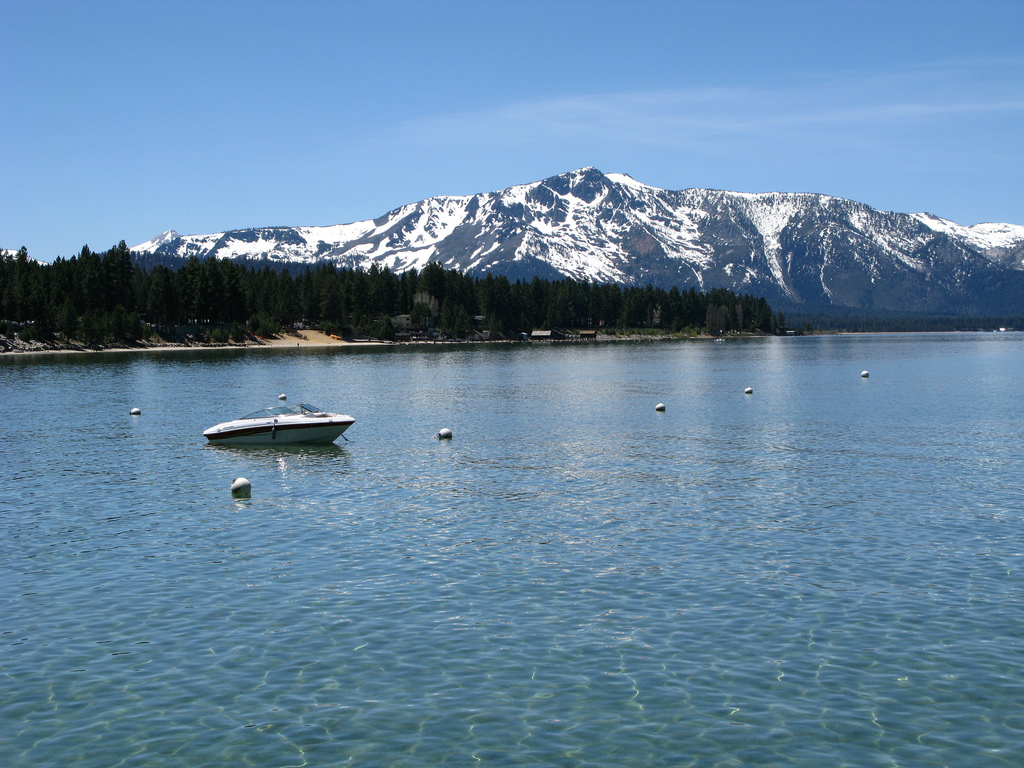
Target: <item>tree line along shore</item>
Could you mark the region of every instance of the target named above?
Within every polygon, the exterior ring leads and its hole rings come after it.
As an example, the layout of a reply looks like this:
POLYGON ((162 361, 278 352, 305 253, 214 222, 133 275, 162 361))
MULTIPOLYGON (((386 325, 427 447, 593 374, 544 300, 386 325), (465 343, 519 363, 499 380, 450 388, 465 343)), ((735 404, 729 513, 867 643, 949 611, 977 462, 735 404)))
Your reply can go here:
POLYGON ((142 266, 123 241, 106 252, 93 252, 86 246, 75 256, 48 264, 29 258, 26 248, 0 258, 0 337, 31 341, 76 341, 93 346, 154 340, 176 341, 185 327, 196 340, 216 343, 243 342, 248 338, 277 336, 285 327, 317 328, 327 334, 392 340, 405 331, 419 337, 465 339, 485 332, 490 339, 511 339, 536 329, 629 330, 671 333, 778 333, 785 321, 761 298, 720 289, 702 292, 692 289, 618 286, 570 279, 514 281, 502 276, 472 277, 431 262, 422 269, 398 273, 372 266, 369 270, 341 268, 327 262, 301 268, 294 276, 289 269, 247 266, 228 260, 190 258, 174 268, 160 263, 142 266))

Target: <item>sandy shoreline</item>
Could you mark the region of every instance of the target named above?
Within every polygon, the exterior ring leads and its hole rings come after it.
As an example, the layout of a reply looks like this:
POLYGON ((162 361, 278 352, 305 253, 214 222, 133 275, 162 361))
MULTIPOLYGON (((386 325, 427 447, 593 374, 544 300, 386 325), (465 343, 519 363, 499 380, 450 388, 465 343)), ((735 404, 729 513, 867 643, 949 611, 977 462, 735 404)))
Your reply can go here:
MULTIPOLYGON (((423 340, 400 342, 373 340, 346 340, 330 336, 319 330, 287 331, 277 338, 269 338, 243 344, 227 343, 222 344, 208 343, 191 344, 183 343, 162 343, 154 344, 142 343, 132 346, 116 346, 88 347, 84 345, 64 346, 58 345, 48 346, 39 342, 23 343, 0 337, 0 359, 32 355, 81 354, 119 352, 147 352, 246 349, 254 350, 267 349, 347 347, 354 348, 392 346, 454 344, 475 343, 462 340, 441 341, 423 340)), ((616 341, 652 341, 685 338, 680 336, 636 334, 632 335, 600 335, 594 340, 599 342, 616 341)), ((547 341, 538 341, 542 344, 553 342, 547 341)), ((706 339, 714 338, 701 336, 706 339)))
POLYGON ((394 342, 382 341, 348 341, 330 336, 320 331, 312 330, 285 332, 279 338, 265 339, 262 346, 277 347, 325 347, 348 346, 381 346, 394 344, 394 342))
POLYGON ((10 340, 0 340, 0 358, 13 356, 59 354, 81 354, 113 352, 188 351, 207 350, 304 348, 315 347, 359 347, 392 345, 394 342, 378 341, 348 341, 332 337, 319 331, 307 330, 303 331, 283 333, 280 337, 264 339, 258 342, 215 344, 211 343, 197 344, 173 343, 148 344, 144 343, 133 346, 119 346, 87 347, 83 345, 47 347, 39 343, 9 346, 6 344, 15 344, 10 340))

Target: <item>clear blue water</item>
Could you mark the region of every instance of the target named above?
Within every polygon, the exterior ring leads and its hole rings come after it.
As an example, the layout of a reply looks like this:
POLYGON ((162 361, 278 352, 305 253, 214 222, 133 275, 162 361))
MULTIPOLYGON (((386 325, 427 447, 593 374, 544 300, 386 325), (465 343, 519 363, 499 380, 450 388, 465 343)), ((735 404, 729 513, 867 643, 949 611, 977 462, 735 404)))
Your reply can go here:
POLYGON ((783 339, 421 349, 223 352, 0 358, 4 414, 0 453, 0 766, 105 766, 1019 766, 1024 756, 1023 335, 815 337, 783 339), (355 416, 348 442, 327 448, 249 449, 208 447, 200 432, 215 423, 274 403, 279 392, 355 416), (251 499, 232 498, 229 484, 240 475, 253 482, 251 499), (433 439, 441 426, 454 430, 450 443, 433 439))

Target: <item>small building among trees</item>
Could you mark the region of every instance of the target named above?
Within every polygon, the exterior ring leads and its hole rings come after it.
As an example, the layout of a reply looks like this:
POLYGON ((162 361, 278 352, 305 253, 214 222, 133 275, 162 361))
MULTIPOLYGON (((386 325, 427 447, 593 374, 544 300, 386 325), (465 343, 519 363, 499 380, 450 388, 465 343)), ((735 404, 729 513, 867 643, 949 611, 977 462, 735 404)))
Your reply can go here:
POLYGON ((547 341, 560 340, 565 338, 564 334, 556 330, 546 330, 534 329, 530 335, 530 341, 547 341))

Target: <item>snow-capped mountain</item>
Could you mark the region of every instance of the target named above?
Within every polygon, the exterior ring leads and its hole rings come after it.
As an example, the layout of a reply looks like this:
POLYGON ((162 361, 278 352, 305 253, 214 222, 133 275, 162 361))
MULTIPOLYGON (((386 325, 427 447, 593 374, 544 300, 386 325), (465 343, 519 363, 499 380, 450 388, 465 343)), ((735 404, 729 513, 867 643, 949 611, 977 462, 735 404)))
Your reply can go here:
POLYGON ((372 263, 400 272, 435 261, 470 274, 502 274, 513 278, 570 278, 626 284, 728 289, 765 296, 774 305, 823 309, 831 307, 984 314, 1024 311, 1024 226, 997 224, 964 226, 927 214, 885 213, 853 201, 819 194, 764 193, 757 194, 698 189, 668 191, 643 184, 627 176, 587 168, 499 191, 460 197, 434 197, 398 208, 375 220, 325 227, 273 227, 184 237, 171 230, 131 250, 156 256, 270 260, 302 264, 330 261, 342 266, 368 268, 372 263))

